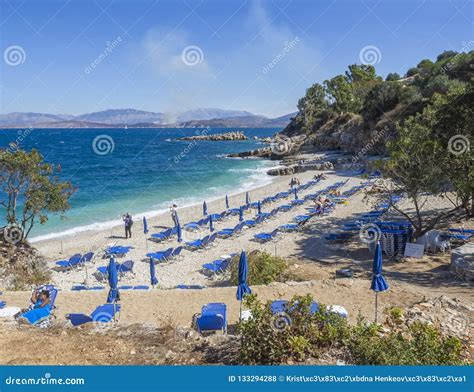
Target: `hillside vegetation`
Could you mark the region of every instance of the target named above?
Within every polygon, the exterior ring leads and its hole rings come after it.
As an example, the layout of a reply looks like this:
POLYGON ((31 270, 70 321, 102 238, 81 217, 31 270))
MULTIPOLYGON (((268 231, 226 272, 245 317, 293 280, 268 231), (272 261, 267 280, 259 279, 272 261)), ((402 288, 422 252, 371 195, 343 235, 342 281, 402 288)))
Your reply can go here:
POLYGON ((472 87, 474 71, 474 50, 467 53, 459 53, 452 51, 445 51, 438 56, 435 62, 427 59, 422 60, 414 67, 409 69, 403 77, 392 72, 384 79, 376 74, 375 68, 371 65, 350 65, 344 74, 337 75, 321 84, 317 82, 308 88, 305 95, 298 101, 298 112, 282 133, 287 136, 308 135, 307 144, 322 149, 339 149, 350 152, 359 152, 369 144, 371 154, 387 154, 386 140, 393 140, 397 134, 397 124, 403 123, 407 119, 421 112, 436 99, 438 95, 447 97, 454 92, 466 90, 472 87))

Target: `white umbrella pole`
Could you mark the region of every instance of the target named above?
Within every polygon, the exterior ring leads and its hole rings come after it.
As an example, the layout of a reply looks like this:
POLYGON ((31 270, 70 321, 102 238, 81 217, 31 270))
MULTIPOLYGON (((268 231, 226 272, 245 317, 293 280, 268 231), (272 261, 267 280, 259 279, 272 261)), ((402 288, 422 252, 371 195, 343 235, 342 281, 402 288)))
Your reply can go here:
POLYGON ((375 295, 375 324, 377 324, 378 308, 378 293, 376 290, 375 295))

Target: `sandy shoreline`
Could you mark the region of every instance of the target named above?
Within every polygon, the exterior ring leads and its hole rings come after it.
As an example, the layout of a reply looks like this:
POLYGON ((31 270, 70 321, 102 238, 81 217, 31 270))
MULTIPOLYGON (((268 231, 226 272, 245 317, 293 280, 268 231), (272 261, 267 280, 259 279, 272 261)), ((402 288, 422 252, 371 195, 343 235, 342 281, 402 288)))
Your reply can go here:
MULTIPOLYGON (((39 242, 34 244, 45 256, 50 263, 50 267, 54 267, 54 261, 66 258, 75 253, 99 252, 112 244, 133 246, 132 250, 122 259, 117 261, 134 260, 134 275, 123 276, 120 285, 149 285, 149 267, 145 254, 149 252, 163 250, 181 245, 175 239, 161 244, 145 240, 142 223, 140 220, 134 223, 132 239, 125 239, 123 226, 117 226, 112 229, 93 232, 83 232, 71 237, 53 239, 39 242), (61 245, 64 251, 61 255, 61 245)), ((261 245, 251 240, 256 233, 271 231, 279 225, 291 222, 294 216, 305 213, 306 208, 312 203, 308 202, 301 206, 297 207, 288 212, 279 212, 274 219, 266 221, 258 227, 248 229, 236 239, 218 239, 213 247, 207 250, 191 252, 184 249, 179 260, 166 263, 162 263, 157 266, 157 275, 160 288, 172 288, 179 284, 198 285, 206 286, 213 283, 207 276, 201 273, 202 265, 228 254, 244 250, 263 249, 275 253, 275 243, 261 245)), ((53 272, 53 283, 64 289, 68 289, 77 284, 82 284, 86 281, 93 286, 102 285, 93 275, 97 267, 106 265, 107 259, 97 258, 83 267, 67 272, 53 272)), ((252 202, 288 189, 289 177, 283 175, 270 184, 248 191, 252 202)), ((202 205, 196 205, 178 209, 181 224, 202 219, 202 205)), ((149 233, 159 232, 173 224, 168 212, 148 219, 149 233)), ((284 234, 277 244, 277 254, 284 257, 289 256, 292 250, 291 244, 300 233, 284 234)), ((327 179, 300 193, 299 197, 323 189, 337 181, 346 181, 347 178, 330 173, 327 179)), ((208 202, 208 213, 217 213, 225 210, 225 197, 208 202)), ((208 228, 203 228, 199 233, 190 233, 183 230, 184 241, 191 241, 209 234, 208 228)), ((229 196, 230 207, 237 207, 245 203, 245 192, 229 196)), ((214 224, 217 230, 238 224, 238 217, 234 216, 214 224)), ((311 180, 317 172, 306 172, 298 176, 302 183, 311 180)), ((357 178, 349 181, 343 189, 348 189, 352 186, 360 183, 363 179, 357 178)), ((268 211, 278 205, 288 203, 292 196, 262 210, 268 211)), ((254 210, 250 210, 245 214, 246 219, 254 216, 254 210)), ((337 208, 347 210, 347 206, 341 206, 337 208)))

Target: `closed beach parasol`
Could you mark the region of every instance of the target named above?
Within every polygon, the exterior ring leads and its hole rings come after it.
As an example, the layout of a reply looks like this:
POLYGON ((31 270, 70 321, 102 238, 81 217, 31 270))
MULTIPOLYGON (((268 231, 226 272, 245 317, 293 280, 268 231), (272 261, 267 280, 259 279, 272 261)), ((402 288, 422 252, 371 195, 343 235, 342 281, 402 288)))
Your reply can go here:
POLYGON ((238 271, 238 285, 236 294, 236 298, 240 301, 240 318, 242 313, 242 300, 246 294, 251 294, 251 290, 247 283, 248 268, 248 264, 247 257, 245 251, 242 251, 239 262, 238 271))
POLYGON ((210 215, 209 218, 209 224, 210 232, 213 232, 214 231, 213 220, 212 215, 210 215))
POLYGON ((375 253, 373 261, 373 276, 371 284, 371 288, 375 293, 375 323, 377 323, 378 292, 380 292, 388 290, 389 286, 386 281, 382 274, 382 251, 381 246, 379 241, 377 244, 375 253))
POLYGON ((228 196, 227 194, 225 198, 226 208, 229 209, 230 208, 229 205, 229 201, 228 196))
POLYGON ((154 286, 159 283, 156 277, 156 270, 155 265, 152 258, 150 256, 150 273, 151 285, 154 286))
POLYGON ((206 216, 207 214, 207 204, 205 200, 203 203, 203 215, 206 216))
POLYGON ((108 281, 110 288, 107 299, 107 303, 114 303, 121 299, 120 298, 119 291, 117 287, 118 283, 118 270, 117 266, 113 257, 111 257, 107 269, 108 277, 108 281))

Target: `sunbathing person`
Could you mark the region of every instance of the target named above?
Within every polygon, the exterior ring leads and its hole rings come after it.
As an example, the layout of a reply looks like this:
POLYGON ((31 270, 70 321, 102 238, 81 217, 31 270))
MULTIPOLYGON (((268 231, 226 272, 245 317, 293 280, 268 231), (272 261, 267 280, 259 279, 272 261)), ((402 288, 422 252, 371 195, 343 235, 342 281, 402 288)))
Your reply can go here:
POLYGON ((36 288, 31 297, 32 307, 27 309, 23 309, 15 318, 19 321, 28 322, 33 325, 50 315, 51 312, 50 297, 49 291, 43 289, 40 293, 36 288))

